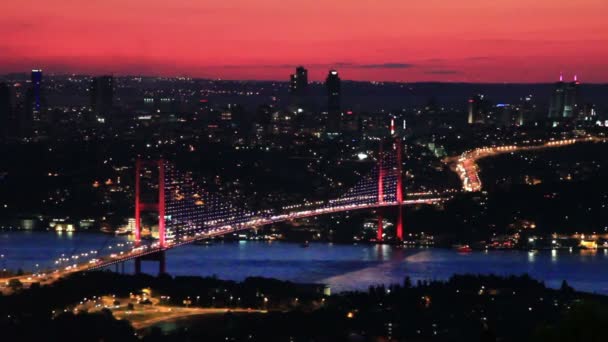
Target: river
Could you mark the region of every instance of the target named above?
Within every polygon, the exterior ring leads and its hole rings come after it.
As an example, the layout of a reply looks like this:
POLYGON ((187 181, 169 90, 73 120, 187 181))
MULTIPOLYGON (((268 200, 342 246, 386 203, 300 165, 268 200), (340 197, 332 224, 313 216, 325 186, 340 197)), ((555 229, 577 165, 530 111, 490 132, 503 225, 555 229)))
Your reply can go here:
MULTIPOLYGON (((218 242, 208 246, 198 245, 184 246, 167 252, 167 271, 173 275, 215 275, 221 279, 242 280, 249 276, 262 276, 297 282, 314 282, 328 284, 333 292, 349 290, 364 290, 375 284, 401 283, 407 275, 413 280, 444 280, 455 274, 471 273, 476 274, 518 275, 526 273, 552 287, 559 287, 563 279, 577 290, 608 294, 608 271, 608 251, 543 251, 536 253, 521 251, 491 251, 462 254, 450 249, 430 248, 397 248, 387 245, 312 243, 306 249, 295 243, 278 242, 240 241, 236 242, 218 242)), ((101 250, 100 254, 107 254, 117 251, 128 238, 96 233, 10 232, 0 232, 0 267, 27 271, 49 269, 62 254, 67 258, 78 254, 81 259, 92 250, 101 250)), ((143 272, 154 274, 158 268, 155 264, 143 262, 143 272)), ((125 270, 133 272, 133 264, 126 264, 125 270)))

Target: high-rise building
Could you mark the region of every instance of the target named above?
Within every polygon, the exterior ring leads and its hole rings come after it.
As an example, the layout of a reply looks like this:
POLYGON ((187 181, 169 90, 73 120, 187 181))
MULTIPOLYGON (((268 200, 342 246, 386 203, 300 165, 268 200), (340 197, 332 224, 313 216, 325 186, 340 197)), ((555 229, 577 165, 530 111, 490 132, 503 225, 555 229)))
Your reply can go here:
POLYGON ((565 93, 564 106, 564 117, 569 118, 576 117, 580 114, 579 111, 579 83, 575 75, 573 82, 568 83, 566 89, 565 93))
POLYGON ((307 70, 302 66, 298 66, 294 74, 290 75, 290 93, 301 96, 306 94, 307 89, 308 85, 308 74, 307 70))
POLYGON ((328 128, 332 134, 338 132, 340 120, 341 112, 341 80, 336 70, 330 70, 325 83, 327 91, 328 101, 327 110, 328 108, 328 128))
POLYGON ((0 133, 4 134, 8 132, 9 123, 12 117, 12 113, 11 92, 9 86, 5 83, 0 83, 0 133))
POLYGON ((581 120, 591 122, 595 122, 597 119, 597 113, 595 105, 594 105, 590 103, 586 103, 583 107, 582 114, 580 118, 581 120))
POLYGON ((492 120, 495 125, 501 127, 507 127, 516 126, 517 118, 517 113, 518 109, 515 105, 500 103, 502 104, 496 104, 492 110, 494 115, 492 120))
POLYGON ((468 99, 468 118, 467 120, 468 124, 481 124, 486 123, 489 113, 488 109, 489 105, 483 94, 479 94, 472 97, 468 99))
POLYGON ((578 89, 579 83, 576 76, 574 77, 574 81, 568 83, 563 81, 563 76, 560 75, 560 81, 556 83, 551 98, 548 116, 551 119, 571 118, 578 115, 579 108, 579 98, 578 89))
POLYGON ((43 74, 41 69, 33 69, 31 73, 31 96, 28 105, 31 108, 27 108, 31 111, 33 121, 41 121, 42 101, 42 80, 43 74))
MULTIPOLYGON (((114 87, 113 76, 100 76, 98 77, 94 77, 92 81, 90 93, 91 106, 94 116, 106 119, 110 116, 113 107, 114 87)), ((94 121, 96 118, 90 118, 90 121, 94 121)))
POLYGON ((292 106, 294 110, 301 109, 302 107, 306 107, 306 100, 308 93, 308 71, 304 67, 300 66, 296 68, 296 72, 290 75, 290 84, 289 89, 290 97, 289 102, 291 107, 292 106))
POLYGON ((530 122, 535 119, 534 116, 536 112, 536 105, 534 104, 534 100, 533 95, 529 95, 520 99, 520 104, 517 113, 516 126, 522 126, 530 122))

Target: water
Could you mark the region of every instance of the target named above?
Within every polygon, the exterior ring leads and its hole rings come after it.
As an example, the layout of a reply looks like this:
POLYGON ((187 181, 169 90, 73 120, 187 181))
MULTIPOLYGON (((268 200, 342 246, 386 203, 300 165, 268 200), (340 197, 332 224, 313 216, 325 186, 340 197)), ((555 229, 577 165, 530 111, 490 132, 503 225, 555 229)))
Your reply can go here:
POLYGON ((128 241, 127 237, 96 233, 38 232, 24 231, 1 231, 0 236, 0 268, 14 270, 21 269, 27 272, 55 268, 55 261, 59 258, 79 255, 79 261, 82 253, 88 253, 93 250, 98 250, 101 255, 106 255, 121 249, 116 244, 123 244, 128 241))
MULTIPOLYGON (((219 242, 209 246, 189 245, 167 252, 167 269, 171 275, 217 275, 220 279, 241 280, 249 276, 263 276, 298 282, 316 282, 329 284, 333 291, 367 289, 370 285, 400 283, 407 275, 413 280, 444 280, 455 274, 471 273, 476 274, 518 275, 527 273, 553 287, 560 287, 562 280, 567 280, 576 290, 608 294, 608 273, 602 271, 608 267, 608 251, 544 251, 535 254, 524 251, 495 251, 461 254, 449 249, 396 248, 386 245, 343 245, 324 243, 313 243, 307 248, 301 248, 299 244, 280 242, 243 242, 219 242)), ((104 247, 102 254, 110 254, 109 246, 113 246, 112 252, 117 250, 116 244, 124 243, 128 238, 92 233, 57 234, 50 232, 2 232, 0 236, 0 253, 4 255, 0 266, 28 270, 52 266, 54 260, 62 254, 73 255, 104 247)), ((143 271, 154 274, 157 270, 156 264, 143 262, 143 271)), ((132 271, 134 266, 128 263, 125 269, 132 271)))

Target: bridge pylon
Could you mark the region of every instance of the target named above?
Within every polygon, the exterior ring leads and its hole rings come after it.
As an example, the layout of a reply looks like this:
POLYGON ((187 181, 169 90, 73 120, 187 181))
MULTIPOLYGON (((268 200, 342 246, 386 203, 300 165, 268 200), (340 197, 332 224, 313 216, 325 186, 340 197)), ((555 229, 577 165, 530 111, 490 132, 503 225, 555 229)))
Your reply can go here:
POLYGON ((138 257, 134 259, 135 267, 135 274, 141 274, 141 261, 159 261, 159 274, 166 273, 166 261, 164 248, 166 247, 165 220, 165 164, 163 159, 153 160, 142 160, 138 158, 136 161, 135 174, 135 241, 138 246, 141 242, 141 211, 150 211, 158 213, 158 252, 138 257), (141 199, 141 179, 142 167, 158 168, 158 196, 156 202, 143 202, 141 199))
MULTIPOLYGON (((378 203, 381 204, 384 202, 384 198, 383 189, 384 178, 383 161, 382 162, 383 154, 383 148, 381 140, 379 145, 378 164, 378 203)), ((381 209, 378 212, 378 220, 377 235, 376 240, 380 242, 383 241, 383 217, 381 209)))
POLYGON ((398 241, 403 241, 403 194, 402 159, 402 143, 400 138, 396 138, 395 144, 396 156, 396 161, 397 165, 396 170, 397 181, 396 188, 396 196, 398 212, 396 228, 396 237, 398 241))
POLYGON ((136 161, 135 174, 135 240, 138 245, 141 241, 141 211, 150 211, 158 213, 158 234, 159 246, 162 248, 166 247, 165 228, 165 168, 163 159, 155 160, 142 160, 138 158, 136 161), (141 202, 141 179, 142 166, 158 167, 158 200, 155 202, 141 202))

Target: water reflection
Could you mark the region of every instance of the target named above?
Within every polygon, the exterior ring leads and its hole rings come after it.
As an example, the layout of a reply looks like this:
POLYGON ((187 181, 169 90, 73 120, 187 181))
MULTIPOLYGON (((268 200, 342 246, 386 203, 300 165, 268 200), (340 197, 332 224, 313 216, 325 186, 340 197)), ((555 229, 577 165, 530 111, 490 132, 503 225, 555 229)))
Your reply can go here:
POLYGON ((391 253, 393 249, 391 245, 383 244, 377 244, 379 245, 375 245, 372 247, 376 252, 376 260, 379 261, 387 261, 391 259, 391 253))
POLYGON ((534 263, 535 259, 535 254, 536 256, 537 251, 533 250, 529 251, 528 252, 528 262, 530 263, 534 263))
MULTIPOLYGON (((167 267, 171 275, 216 275, 221 278, 233 280, 242 280, 249 276, 263 276, 299 282, 329 283, 333 291, 367 289, 370 285, 400 283, 408 275, 413 281, 422 280, 447 279, 454 274, 492 274, 507 275, 528 273, 533 277, 543 281, 550 286, 559 287, 563 279, 577 289, 608 294, 608 273, 600 271, 608 267, 608 251, 583 250, 514 251, 483 251, 461 254, 451 249, 425 248, 396 248, 390 245, 370 245, 366 244, 350 245, 311 243, 307 249, 296 243, 251 241, 247 242, 218 242, 208 246, 194 245, 185 246, 168 252, 167 267)), ((2 233, 0 241, 0 254, 5 255, 0 266, 15 269, 33 270, 38 263, 43 270, 63 254, 68 256, 111 246, 128 240, 124 237, 91 233, 55 234, 50 232, 2 233)), ((144 271, 154 275, 158 271, 154 263, 143 263, 144 271)), ((134 265, 128 264, 125 269, 131 271, 134 265)))

